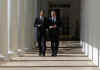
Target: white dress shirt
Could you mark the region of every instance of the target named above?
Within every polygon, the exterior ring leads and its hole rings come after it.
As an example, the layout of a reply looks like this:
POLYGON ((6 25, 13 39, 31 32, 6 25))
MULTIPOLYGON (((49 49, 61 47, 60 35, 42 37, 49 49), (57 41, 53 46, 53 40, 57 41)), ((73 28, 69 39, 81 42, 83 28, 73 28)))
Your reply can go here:
POLYGON ((39 17, 41 18, 39 19, 44 20, 44 17, 42 16, 39 17))
POLYGON ((52 21, 56 22, 56 17, 52 17, 52 21))

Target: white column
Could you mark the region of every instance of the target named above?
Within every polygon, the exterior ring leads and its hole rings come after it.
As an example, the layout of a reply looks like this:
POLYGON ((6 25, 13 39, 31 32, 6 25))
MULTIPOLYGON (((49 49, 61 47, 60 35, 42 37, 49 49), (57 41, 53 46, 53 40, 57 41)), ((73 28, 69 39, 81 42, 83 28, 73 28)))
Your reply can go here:
POLYGON ((18 36, 17 32, 18 34, 18 29, 17 18, 18 14, 17 16, 17 0, 8 0, 8 10, 9 18, 8 16, 9 21, 8 19, 9 26, 8 24, 8 29, 9 33, 8 31, 9 35, 8 33, 9 39, 9 46, 8 49, 9 47, 8 52, 10 54, 14 54, 14 56, 17 52, 18 42, 18 36))
POLYGON ((24 27, 23 25, 24 29, 24 41, 25 45, 24 43, 25 49, 27 51, 33 51, 32 48, 33 47, 32 44, 34 39, 33 38, 34 33, 33 35, 32 32, 34 21, 36 17, 37 13, 36 8, 37 10, 36 6, 37 8, 37 1, 39 0, 24 0, 24 27))
POLYGON ((18 0, 18 53, 19 55, 23 55, 24 51, 24 0, 18 0))
POLYGON ((38 15, 39 11, 39 0, 34 0, 34 5, 33 3, 34 7, 33 5, 34 8, 32 9, 33 11, 32 15, 33 13, 33 20, 32 33, 32 47, 34 48, 36 45, 37 39, 36 41, 37 38, 36 37, 37 33, 36 35, 37 30, 38 29, 34 28, 34 24, 35 20, 38 15))
POLYGON ((8 55, 8 22, 7 24, 8 20, 8 16, 7 18, 8 14, 7 11, 8 13, 7 9, 8 7, 7 2, 9 1, 5 0, 0 0, 0 58, 3 57, 9 56, 8 55))

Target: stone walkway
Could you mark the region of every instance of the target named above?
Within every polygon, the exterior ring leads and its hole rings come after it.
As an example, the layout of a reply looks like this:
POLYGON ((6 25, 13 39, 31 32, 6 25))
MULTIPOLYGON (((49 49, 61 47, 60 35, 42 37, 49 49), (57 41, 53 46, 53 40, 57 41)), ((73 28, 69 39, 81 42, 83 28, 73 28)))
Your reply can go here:
POLYGON ((99 70, 95 64, 90 60, 89 59, 87 56, 86 57, 82 51, 82 48, 78 46, 80 45, 76 43, 78 42, 74 43, 74 45, 72 45, 72 43, 69 44, 73 46, 68 47, 70 46, 65 47, 65 46, 59 48, 59 52, 57 57, 51 57, 51 52, 50 47, 47 48, 47 52, 46 57, 39 57, 38 54, 38 49, 34 49, 33 52, 28 52, 23 55, 25 56, 23 56, 12 58, 13 59, 7 62, 4 62, 0 64, 0 70, 99 70))

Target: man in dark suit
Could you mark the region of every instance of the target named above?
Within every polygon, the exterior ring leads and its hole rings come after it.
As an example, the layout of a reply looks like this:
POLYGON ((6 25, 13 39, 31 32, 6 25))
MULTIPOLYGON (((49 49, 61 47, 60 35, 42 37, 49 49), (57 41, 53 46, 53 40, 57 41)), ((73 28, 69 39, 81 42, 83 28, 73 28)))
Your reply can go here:
POLYGON ((61 22, 59 18, 57 18, 56 13, 55 11, 51 11, 51 16, 48 20, 48 27, 50 39, 51 43, 52 55, 53 56, 57 56, 58 49, 59 41, 59 31, 61 24, 61 22))
POLYGON ((40 16, 37 18, 36 18, 34 26, 37 28, 37 38, 39 50, 39 56, 45 56, 46 46, 46 38, 45 40, 46 36, 46 17, 44 17, 44 10, 41 10, 40 12, 40 16))

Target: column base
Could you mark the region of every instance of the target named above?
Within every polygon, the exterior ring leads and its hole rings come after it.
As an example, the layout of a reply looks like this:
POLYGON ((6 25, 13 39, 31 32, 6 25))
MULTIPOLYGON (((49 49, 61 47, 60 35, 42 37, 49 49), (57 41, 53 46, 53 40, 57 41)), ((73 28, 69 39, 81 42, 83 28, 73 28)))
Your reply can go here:
POLYGON ((18 56, 24 56, 24 51, 22 49, 18 49, 17 52, 18 56))
POLYGON ((9 60, 8 56, 3 56, 5 55, 0 54, 0 61, 9 61, 9 60))
POLYGON ((8 56, 9 60, 14 57, 17 57, 17 55, 18 57, 17 52, 12 51, 8 51, 8 56))

